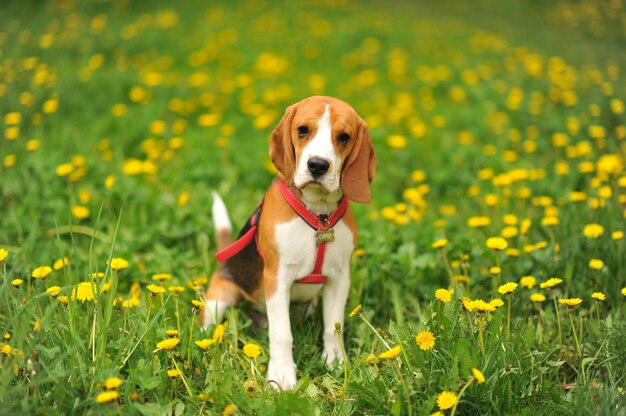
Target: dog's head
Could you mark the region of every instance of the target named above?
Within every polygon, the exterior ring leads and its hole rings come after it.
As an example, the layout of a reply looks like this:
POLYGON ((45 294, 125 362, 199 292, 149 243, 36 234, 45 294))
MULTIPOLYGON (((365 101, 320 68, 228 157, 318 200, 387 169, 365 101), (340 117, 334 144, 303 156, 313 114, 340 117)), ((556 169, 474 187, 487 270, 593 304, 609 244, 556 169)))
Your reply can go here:
POLYGON ((304 192, 308 189, 329 194, 342 194, 353 201, 365 203, 370 201, 370 192, 369 185, 374 176, 376 160, 373 146, 366 124, 350 105, 340 100, 330 97, 314 96, 303 100, 289 107, 273 132, 270 143, 270 157, 282 178, 288 184, 292 184, 304 192))

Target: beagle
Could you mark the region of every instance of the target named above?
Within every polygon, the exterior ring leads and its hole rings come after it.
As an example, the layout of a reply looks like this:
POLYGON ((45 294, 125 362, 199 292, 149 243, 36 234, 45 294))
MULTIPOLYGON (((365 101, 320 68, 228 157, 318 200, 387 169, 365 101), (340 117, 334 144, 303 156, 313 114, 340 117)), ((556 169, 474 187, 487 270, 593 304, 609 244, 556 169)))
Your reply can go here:
POLYGON ((270 138, 269 155, 277 170, 277 177, 267 190, 264 199, 242 230, 237 241, 231 244, 232 228, 224 202, 214 193, 213 215, 221 264, 212 277, 200 317, 203 328, 222 320, 225 310, 245 298, 264 309, 267 314, 269 330, 269 360, 267 378, 275 387, 286 390, 294 389, 296 382, 296 366, 293 359, 289 303, 311 301, 322 291, 324 327, 323 331, 324 359, 329 366, 336 360, 341 364, 340 343, 335 331, 335 325, 343 326, 344 317, 350 282, 350 259, 357 241, 357 226, 347 199, 361 203, 370 202, 370 185, 375 171, 376 157, 366 124, 350 105, 333 97, 313 96, 289 106, 270 138))

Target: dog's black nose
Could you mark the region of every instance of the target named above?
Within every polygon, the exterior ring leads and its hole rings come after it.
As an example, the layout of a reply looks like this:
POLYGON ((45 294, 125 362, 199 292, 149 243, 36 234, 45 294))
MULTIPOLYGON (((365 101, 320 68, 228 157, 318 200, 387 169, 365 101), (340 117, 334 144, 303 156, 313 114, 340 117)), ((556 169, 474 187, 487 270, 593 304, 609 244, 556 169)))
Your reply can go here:
POLYGON ((328 171, 329 167, 329 162, 320 158, 314 157, 308 160, 307 165, 308 169, 313 176, 314 177, 318 177, 322 175, 328 171))

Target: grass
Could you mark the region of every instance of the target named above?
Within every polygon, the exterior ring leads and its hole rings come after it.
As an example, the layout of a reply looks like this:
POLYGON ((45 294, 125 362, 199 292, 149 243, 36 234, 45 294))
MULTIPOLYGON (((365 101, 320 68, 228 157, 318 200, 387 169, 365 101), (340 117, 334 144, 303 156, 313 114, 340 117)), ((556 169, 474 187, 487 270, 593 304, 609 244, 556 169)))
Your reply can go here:
POLYGON ((176 3, 108 1, 5 2, 0 8, 0 321, 1 335, 0 412, 10 414, 417 414, 626 414, 623 364, 626 359, 624 207, 626 200, 623 53, 624 29, 618 2, 488 3, 440 2, 436 4, 325 2, 236 2, 216 5, 190 0, 176 3), (236 225, 243 224, 274 175, 265 140, 288 105, 311 94, 329 94, 349 101, 368 122, 379 157, 371 204, 355 206, 360 236, 347 312, 361 305, 343 328, 348 368, 327 370, 321 359, 321 310, 303 320, 302 306, 294 305, 292 323, 299 382, 294 392, 277 392, 265 382, 268 340, 266 330, 255 328, 245 306, 229 311, 225 324, 202 332, 197 323, 198 305, 214 267, 215 244, 209 209, 213 189, 223 194, 236 225), (434 345, 419 346, 415 337, 427 331, 435 337, 434 345), (563 280, 553 287, 539 288, 553 277, 563 280), (574 307, 559 303, 576 297, 583 301, 574 307), (42 265, 52 269, 44 278, 36 270, 42 265), (600 291, 605 301, 590 297, 600 291))

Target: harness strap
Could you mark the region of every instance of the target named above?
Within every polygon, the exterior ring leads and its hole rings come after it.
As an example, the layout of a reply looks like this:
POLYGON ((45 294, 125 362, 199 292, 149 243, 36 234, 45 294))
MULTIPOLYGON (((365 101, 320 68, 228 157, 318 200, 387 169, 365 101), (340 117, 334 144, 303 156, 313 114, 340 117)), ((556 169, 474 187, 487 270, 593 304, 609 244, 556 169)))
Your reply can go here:
MULTIPOLYGON (((348 206, 348 201, 344 196, 339 203, 337 210, 328 216, 324 215, 317 215, 308 210, 304 204, 292 193, 282 180, 278 180, 279 189, 284 199, 289 205, 308 225, 319 233, 327 230, 331 230, 343 216, 348 206)), ((218 261, 223 262, 240 252, 249 244, 254 241, 258 252, 262 256, 259 247, 258 241, 257 224, 263 200, 250 220, 251 227, 247 232, 226 248, 215 254, 218 261)), ((318 241, 316 236, 316 259, 312 273, 302 278, 296 280, 295 283, 306 284, 324 284, 328 278, 321 273, 326 252, 327 240, 318 241)))

